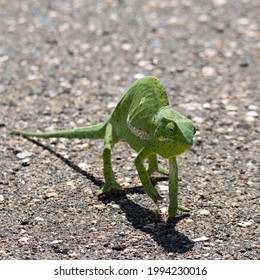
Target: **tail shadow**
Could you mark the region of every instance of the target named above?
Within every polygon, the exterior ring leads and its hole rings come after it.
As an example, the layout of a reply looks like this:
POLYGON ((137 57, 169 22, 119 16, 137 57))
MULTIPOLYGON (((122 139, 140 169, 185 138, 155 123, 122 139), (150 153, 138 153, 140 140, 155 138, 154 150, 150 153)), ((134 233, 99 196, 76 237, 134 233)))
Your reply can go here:
POLYGON ((49 147, 41 143, 34 139, 28 138, 26 138, 30 141, 38 146, 39 146, 50 153, 54 155, 58 158, 64 163, 75 171, 86 177, 89 180, 100 188, 104 183, 103 181, 98 179, 93 175, 89 173, 82 169, 71 161, 65 158, 60 154, 49 147))

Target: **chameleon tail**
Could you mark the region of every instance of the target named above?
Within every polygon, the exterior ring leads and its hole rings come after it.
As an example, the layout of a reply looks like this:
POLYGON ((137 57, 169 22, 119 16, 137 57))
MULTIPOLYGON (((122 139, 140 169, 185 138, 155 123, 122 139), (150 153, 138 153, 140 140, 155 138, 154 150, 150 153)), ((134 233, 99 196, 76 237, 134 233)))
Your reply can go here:
POLYGON ((30 132, 19 130, 14 130, 13 133, 27 137, 51 138, 78 138, 78 139, 82 138, 97 139, 104 138, 107 122, 103 122, 98 124, 90 126, 72 129, 55 131, 51 132, 35 133, 37 132, 30 132))

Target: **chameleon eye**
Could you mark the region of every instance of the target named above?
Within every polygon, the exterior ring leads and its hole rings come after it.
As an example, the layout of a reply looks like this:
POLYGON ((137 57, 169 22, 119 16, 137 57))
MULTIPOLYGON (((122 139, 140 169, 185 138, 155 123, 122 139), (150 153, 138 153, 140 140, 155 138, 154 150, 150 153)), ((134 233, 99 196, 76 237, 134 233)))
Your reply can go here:
POLYGON ((166 125, 167 130, 169 133, 173 133, 175 131, 175 127, 174 123, 169 123, 168 125, 167 123, 167 127, 166 125))

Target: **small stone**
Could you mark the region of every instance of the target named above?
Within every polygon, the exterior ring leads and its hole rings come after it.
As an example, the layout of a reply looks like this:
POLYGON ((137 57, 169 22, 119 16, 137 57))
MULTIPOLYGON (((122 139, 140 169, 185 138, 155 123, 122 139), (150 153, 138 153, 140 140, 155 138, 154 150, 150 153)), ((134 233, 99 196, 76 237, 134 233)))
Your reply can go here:
POLYGON ((234 105, 230 104, 226 105, 226 110, 231 111, 238 111, 238 107, 234 105))
POLYGON ((210 76, 214 76, 216 75, 216 71, 215 68, 214 68, 210 66, 206 66, 202 68, 202 72, 203 76, 207 77, 210 76))
POLYGON ((210 211, 209 211, 205 209, 202 209, 198 211, 198 214, 202 216, 209 216, 210 215, 210 211))
POLYGON ((1 193, 0 198, 0 203, 3 203, 4 201, 4 197, 1 193))
POLYGON ((204 118, 197 116, 196 116, 191 119, 196 123, 201 124, 205 122, 204 118))
POLYGON ((248 111, 249 110, 255 111, 259 109, 258 108, 256 105, 249 105, 248 107, 248 111))
POLYGON ((111 204, 111 207, 115 209, 120 209, 120 205, 116 204, 111 204))
POLYGON ((63 243, 63 240, 55 240, 51 242, 49 243, 51 244, 56 244, 63 243))
POLYGON ((213 3, 217 6, 221 6, 225 4, 226 4, 227 0, 213 0, 213 3))
POLYGON ((160 209, 160 210, 162 214, 166 214, 168 211, 168 207, 163 207, 161 208, 160 209))
POLYGON ((140 79, 146 76, 142 73, 137 73, 135 74, 134 74, 133 78, 136 79, 140 79))
POLYGON ((240 222, 237 224, 241 227, 245 227, 243 228, 248 227, 255 225, 254 224, 254 222, 252 221, 247 221, 245 222, 240 222))
POLYGON ((193 219, 189 218, 187 220, 186 218, 186 223, 193 223, 195 221, 193 219))
POLYGON ((79 163, 78 166, 80 168, 84 170, 86 170, 92 168, 92 165, 82 162, 83 163, 79 163))
POLYGON ((247 18, 243 18, 245 17, 238 19, 238 23, 242 25, 248 25, 250 22, 251 21, 247 18))
POLYGON ((132 49, 132 45, 128 43, 124 43, 121 45, 121 49, 125 51, 130 51, 132 49))
POLYGON ((33 154, 31 152, 25 151, 26 152, 21 152, 16 155, 19 159, 24 159, 31 156, 33 154))
POLYGON ((5 90, 5 86, 2 84, 0 84, 0 93, 3 93, 5 90))
POLYGON ((205 109, 211 109, 212 107, 213 106, 209 103, 205 103, 201 106, 205 109))
POLYGON ((27 80, 29 81, 33 81, 39 79, 39 76, 38 76, 34 74, 30 74, 32 75, 28 75, 27 80))
POLYGON ((209 21, 209 16, 205 14, 203 14, 199 16, 199 22, 203 22, 202 23, 209 21))
POLYGON ((50 192, 45 195, 49 198, 54 197, 58 197, 58 193, 54 192, 50 192))
POLYGON ((17 241, 22 243, 25 242, 26 242, 30 239, 27 237, 22 237, 17 241))
POLYGON ((30 158, 26 158, 22 160, 22 166, 29 166, 30 164, 30 158))
POLYGON ((44 220, 44 218, 40 217, 35 217, 35 220, 38 222, 43 222, 44 220))
POLYGON ((167 21, 167 24, 171 24, 169 25, 174 24, 175 24, 179 22, 179 19, 177 17, 173 16, 174 17, 170 17, 167 21))
POLYGON ((168 191, 168 185, 159 184, 158 186, 159 190, 164 191, 168 191))
POLYGON ((205 236, 203 236, 199 237, 191 240, 194 242, 198 242, 207 241, 209 240, 209 238, 205 236))
POLYGON ((70 28, 70 24, 65 22, 66 23, 64 23, 58 27, 59 31, 62 32, 63 32, 69 29, 70 28))
POLYGON ((5 62, 9 60, 9 56, 7 55, 3 55, 5 56, 0 56, 0 63, 3 62, 5 62))
POLYGON ((107 108, 110 109, 114 109, 116 107, 117 103, 115 102, 110 102, 107 104, 107 108))
POLYGON ((255 120, 255 117, 250 116, 246 116, 245 119, 247 122, 255 122, 256 118, 255 120))
POLYGON ((205 49, 203 53, 204 56, 210 58, 216 57, 218 52, 216 51, 218 50, 207 48, 209 49, 205 49))
POLYGON ((246 111, 246 116, 251 117, 258 117, 258 112, 256 111, 248 111, 247 113, 246 111))

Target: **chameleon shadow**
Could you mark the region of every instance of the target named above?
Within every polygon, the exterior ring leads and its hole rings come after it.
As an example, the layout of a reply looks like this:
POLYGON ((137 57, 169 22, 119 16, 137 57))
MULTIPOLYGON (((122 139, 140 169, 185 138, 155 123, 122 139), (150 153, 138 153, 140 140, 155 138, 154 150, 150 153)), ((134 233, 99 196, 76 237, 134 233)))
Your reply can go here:
POLYGON ((86 177, 89 180, 99 187, 101 188, 104 183, 103 181, 96 178, 91 174, 82 169, 78 166, 69 160, 65 158, 60 154, 50 148, 51 147, 46 146, 43 144, 34 139, 28 138, 26 138, 30 141, 38 146, 39 146, 50 153, 54 155, 58 158, 64 163, 75 171, 86 177))
MULTIPOLYGON (((157 243, 160 246, 167 252, 178 253, 184 253, 190 251, 195 243, 186 236, 175 229, 176 224, 187 216, 187 214, 177 217, 172 222, 165 222, 159 214, 146 208, 145 208, 129 199, 126 194, 138 193, 145 194, 145 193, 142 187, 134 187, 128 189, 124 192, 112 191, 100 200, 105 204, 113 202, 119 205, 121 209, 125 214, 128 221, 132 224, 134 228, 138 229, 150 235, 157 243)), ((91 174, 83 170, 75 164, 47 146, 34 139, 28 138, 28 140, 59 158, 65 164, 91 181, 96 185, 101 188, 104 183, 103 181, 96 178, 91 174)), ((163 180, 166 178, 157 178, 152 181, 158 181, 163 180)))
MULTIPOLYGON (((127 220, 132 224, 134 228, 142 231, 152 236, 153 240, 167 252, 170 253, 185 253, 191 250, 195 243, 182 233, 178 232, 175 228, 177 223, 188 216, 190 215, 185 214, 182 215, 169 222, 165 222, 162 218, 160 214, 143 207, 140 205, 127 198, 126 193, 114 191, 104 197, 99 199, 105 204, 113 202, 119 205, 121 210, 125 213, 127 220)), ((131 194, 133 192, 130 188, 131 194)))

